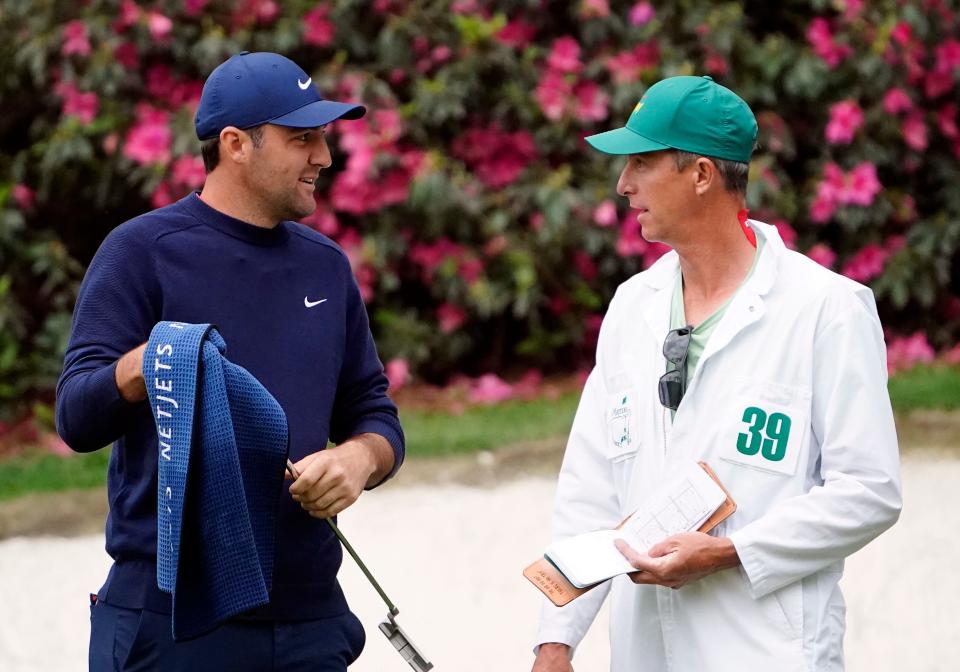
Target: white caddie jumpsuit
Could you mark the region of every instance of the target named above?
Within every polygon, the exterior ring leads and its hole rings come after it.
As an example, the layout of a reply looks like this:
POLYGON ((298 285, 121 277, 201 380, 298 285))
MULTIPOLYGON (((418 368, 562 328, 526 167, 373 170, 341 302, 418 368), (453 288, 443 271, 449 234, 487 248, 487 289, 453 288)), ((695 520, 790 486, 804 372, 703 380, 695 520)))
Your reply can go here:
POLYGON ((896 522, 901 505, 897 439, 888 395, 884 339, 871 290, 785 248, 775 227, 750 220, 751 227, 766 240, 753 274, 736 294, 709 341, 673 420, 658 400, 657 381, 666 369, 661 347, 669 327, 671 297, 680 268, 675 251, 619 287, 601 327, 596 366, 588 377, 571 431, 558 484, 553 524, 555 539, 617 525, 676 463, 686 460, 706 460, 739 506, 712 534, 732 538, 743 565, 739 568, 721 571, 679 589, 635 585, 623 575, 558 609, 545 601, 536 642, 579 643, 609 592, 611 600, 610 633, 612 672, 689 672, 834 671, 843 669, 844 601, 838 586, 844 559, 896 522))

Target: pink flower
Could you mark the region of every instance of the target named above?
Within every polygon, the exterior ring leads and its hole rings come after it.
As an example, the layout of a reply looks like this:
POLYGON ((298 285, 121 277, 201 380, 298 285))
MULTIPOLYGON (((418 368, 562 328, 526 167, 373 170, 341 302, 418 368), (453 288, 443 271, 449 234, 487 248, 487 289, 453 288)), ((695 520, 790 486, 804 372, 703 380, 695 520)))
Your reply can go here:
POLYGON ((194 17, 198 16, 202 13, 209 1, 210 0, 184 0, 184 11, 187 16, 194 17))
POLYGON ((24 211, 28 211, 33 208, 35 201, 35 192, 30 188, 22 183, 18 183, 13 186, 11 190, 11 195, 19 210, 24 211))
POLYGON ((924 75, 924 94, 929 99, 934 99, 941 96, 951 90, 954 84, 954 77, 951 71, 934 69, 924 75))
POLYGON ((945 71, 951 71, 960 68, 960 41, 953 39, 947 39, 935 48, 935 52, 936 62, 934 66, 936 70, 945 71))
POLYGON ((272 23, 280 14, 280 6, 273 0, 257 0, 254 4, 254 8, 257 22, 264 25, 272 23))
POLYGON ((895 254, 906 247, 906 238, 902 235, 891 235, 886 239, 884 247, 891 255, 895 254))
POLYGON ((828 163, 824 168, 824 179, 819 183, 816 195, 810 209, 810 215, 813 222, 821 223, 829 220, 838 206, 851 204, 865 206, 872 204, 876 196, 883 188, 876 175, 876 168, 871 162, 863 162, 846 174, 834 163, 828 163))
POLYGON ((432 243, 419 242, 411 246, 408 257, 413 263, 420 267, 423 280, 426 285, 432 282, 434 276, 438 269, 450 260, 454 260, 457 266, 465 251, 462 246, 446 238, 442 238, 432 243))
POLYGON ((573 37, 565 36, 554 40, 551 50, 547 58, 548 65, 551 69, 561 72, 577 73, 582 69, 582 64, 579 59, 580 51, 580 47, 577 41, 573 37))
POLYGON ((80 20, 74 20, 66 24, 63 29, 64 42, 61 48, 61 55, 68 56, 73 54, 85 57, 91 53, 91 46, 89 42, 86 25, 80 20))
POLYGON ((836 202, 828 199, 818 194, 812 202, 810 208, 809 212, 811 220, 816 223, 823 223, 829 221, 836 210, 837 206, 836 202))
POLYGON ((84 125, 89 125, 99 112, 99 99, 95 92, 82 93, 77 90, 72 82, 62 82, 56 86, 55 91, 63 100, 62 115, 76 118, 84 125))
POLYGON ((923 114, 919 111, 915 111, 907 116, 902 123, 901 128, 905 143, 911 148, 917 151, 922 151, 926 149, 928 145, 928 139, 927 128, 923 118, 923 114))
POLYGON ((843 19, 849 23, 856 19, 862 11, 864 6, 865 0, 838 0, 837 4, 843 11, 843 19))
POLYGON ((536 99, 545 117, 552 121, 557 121, 563 118, 570 99, 573 93, 572 88, 562 73, 548 68, 542 77, 534 93, 536 99))
POLYGON ((123 42, 114 49, 114 58, 121 65, 128 70, 133 70, 139 67, 139 54, 136 45, 132 42, 123 42))
POLYGON ((598 226, 605 227, 610 227, 616 224, 617 220, 617 210, 615 205, 612 200, 607 199, 600 203, 593 211, 593 220, 598 226))
POLYGON ((630 210, 624 217, 621 223, 618 239, 615 248, 617 254, 623 257, 639 256, 646 252, 649 244, 642 236, 640 224, 636 220, 637 211, 630 210))
POLYGON ((448 45, 436 45, 431 51, 431 58, 435 64, 440 64, 448 61, 452 55, 452 51, 448 45))
POLYGON ((722 76, 727 74, 729 70, 729 64, 723 55, 709 47, 707 49, 707 56, 704 62, 704 67, 706 71, 714 75, 722 76))
POLYGON ((828 221, 832 216, 838 205, 843 201, 846 187, 846 177, 837 164, 831 162, 824 166, 824 177, 818 185, 815 199, 810 208, 810 215, 813 222, 822 223, 828 221))
POLYGON ((158 63, 150 66, 145 73, 146 85, 146 90, 150 97, 156 100, 164 100, 168 99, 175 84, 175 80, 170 66, 158 63))
POLYGON ((459 329, 466 320, 466 312, 460 307, 450 303, 443 303, 436 309, 437 317, 441 332, 447 334, 459 329))
POLYGON ((607 0, 581 0, 579 13, 582 18, 604 18, 610 15, 610 8, 607 0))
POLYGON ((828 269, 832 269, 836 259, 836 254, 830 247, 823 243, 817 243, 807 251, 806 256, 828 269))
POLYGON ((470 391, 470 400, 476 403, 487 404, 493 404, 510 399, 513 395, 513 388, 495 374, 488 373, 481 376, 472 383, 470 391))
POLYGON ((536 27, 520 19, 512 19, 493 36, 500 43, 511 47, 521 49, 529 45, 536 35, 536 27))
POLYGON ((328 209, 323 204, 318 204, 318 207, 309 215, 299 220, 301 224, 303 224, 331 238, 337 236, 340 232, 340 224, 334 212, 328 209))
POLYGON ((618 84, 628 84, 638 81, 646 70, 654 69, 659 61, 659 45, 655 42, 637 44, 632 50, 621 52, 608 58, 604 64, 614 82, 618 84))
POLYGON ((74 454, 71 448, 54 432, 44 432, 41 437, 41 445, 50 453, 62 457, 67 457, 74 454))
POLYGON ((569 311, 570 304, 569 299, 564 295, 553 295, 550 299, 546 307, 555 315, 562 315, 569 311))
POLYGON ((890 340, 887 349, 887 368, 890 375, 900 371, 908 370, 921 363, 931 363, 935 357, 935 353, 923 333, 918 331, 909 337, 895 337, 890 340))
POLYGON ((651 242, 643 254, 643 267, 648 268, 651 266, 665 254, 671 251, 672 248, 665 244, 658 242, 651 242))
POLYGON ((644 0, 635 4, 630 10, 629 15, 629 21, 631 25, 636 26, 644 25, 653 19, 655 15, 655 11, 651 3, 644 0))
POLYGON ((509 241, 507 237, 502 234, 497 234, 488 240, 483 249, 483 254, 489 258, 497 257, 509 247, 509 241))
POLYGON ((850 144, 856 132, 863 124, 863 112, 855 100, 844 100, 830 106, 830 120, 825 129, 825 138, 833 144, 850 144))
POLYGON ((410 378, 408 360, 401 358, 394 358, 387 362, 384 372, 389 382, 389 387, 395 390, 398 390, 408 383, 410 378))
POLYGON ((777 229, 779 234, 785 245, 789 249, 795 249, 797 234, 787 221, 782 219, 778 219, 771 222, 777 229))
POLYGON ((174 84, 169 100, 172 106, 177 107, 184 105, 195 109, 199 104, 200 97, 202 92, 203 82, 199 81, 179 81, 174 84))
POLYGON ((114 29, 118 32, 123 32, 136 23, 139 19, 142 9, 132 0, 121 0, 118 17, 114 22, 114 29))
POLYGON ((842 274, 858 282, 866 283, 878 276, 883 272, 889 252, 877 244, 868 244, 850 258, 841 270, 842 274))
POLYGON ((176 201, 176 197, 173 192, 172 188, 168 181, 162 180, 157 186, 151 195, 151 206, 156 209, 164 207, 171 204, 176 201))
POLYGON ((148 29, 153 39, 159 42, 164 41, 170 34, 173 27, 173 23, 171 19, 157 11, 152 11, 148 13, 147 20, 148 29))
POLYGON ((590 282, 594 280, 598 274, 598 270, 595 263, 588 253, 582 250, 576 250, 573 255, 573 264, 578 273, 585 281, 590 282))
POLYGON ((875 164, 864 162, 855 167, 848 175, 846 190, 842 199, 842 203, 866 206, 872 204, 876 195, 882 191, 882 186, 877 177, 875 164))
POLYGON ((205 181, 206 175, 202 159, 198 156, 186 155, 182 155, 173 162, 171 170, 171 179, 173 183, 181 185, 191 190, 201 186, 205 181))
POLYGON ((829 23, 825 18, 817 17, 812 20, 807 29, 806 34, 807 39, 813 49, 814 53, 824 61, 830 69, 834 69, 844 60, 854 52, 849 45, 839 44, 835 42, 829 23))
POLYGON ((889 114, 897 114, 903 112, 908 112, 913 108, 913 104, 908 95, 901 88, 892 88, 886 92, 883 101, 883 108, 889 114))
POLYGON ((119 144, 119 138, 117 132, 112 132, 105 136, 102 143, 102 147, 105 153, 112 156, 116 151, 119 144))
POLYGON ((505 132, 495 123, 487 127, 475 126, 468 129, 452 143, 452 152, 455 157, 462 159, 484 184, 491 189, 500 189, 514 182, 532 161, 537 158, 537 151, 532 135, 527 131, 505 132))
POLYGON ((948 103, 942 107, 937 113, 937 123, 940 130, 944 137, 954 140, 960 137, 960 131, 958 131, 958 107, 956 103, 948 103))
POLYGON ((531 369, 527 371, 513 387, 515 397, 527 399, 532 399, 540 396, 540 386, 543 381, 543 376, 542 372, 536 369, 531 369))
POLYGON ((472 285, 477 282, 484 270, 484 264, 481 259, 470 257, 461 259, 458 269, 458 274, 468 285, 472 285))
POLYGON ((144 103, 139 103, 137 107, 137 122, 131 127, 126 136, 122 153, 127 157, 142 165, 161 164, 166 165, 170 159, 170 150, 173 138, 172 132, 168 124, 169 113, 144 103))
MULTIPOLYGON (((960 365, 960 344, 957 344, 942 355, 942 361, 952 366, 960 365)), ((889 356, 888 361, 889 363, 889 356)))
POLYGON ((575 115, 577 119, 584 122, 601 121, 607 118, 609 97, 594 81, 583 81, 576 85, 574 92, 576 102, 575 115))
POLYGON ((899 21, 894 27, 891 32, 891 38, 901 46, 907 46, 913 40, 913 35, 911 25, 904 21, 899 21))
POLYGON ((333 41, 335 30, 335 26, 329 18, 329 5, 321 4, 304 14, 303 19, 304 30, 303 37, 305 43, 311 45, 323 47, 330 45, 333 41))

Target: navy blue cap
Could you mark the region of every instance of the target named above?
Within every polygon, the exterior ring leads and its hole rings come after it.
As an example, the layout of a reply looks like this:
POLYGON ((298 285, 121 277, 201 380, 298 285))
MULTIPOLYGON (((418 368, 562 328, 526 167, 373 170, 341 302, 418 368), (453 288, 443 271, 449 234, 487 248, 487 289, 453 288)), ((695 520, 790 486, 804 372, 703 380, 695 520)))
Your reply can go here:
POLYGON ((358 119, 366 113, 365 106, 323 99, 307 73, 291 60, 279 54, 267 52, 241 52, 218 66, 206 80, 195 118, 196 134, 201 141, 218 137, 223 128, 230 126, 245 129, 267 123, 282 126, 301 128, 318 127, 338 119, 358 119))

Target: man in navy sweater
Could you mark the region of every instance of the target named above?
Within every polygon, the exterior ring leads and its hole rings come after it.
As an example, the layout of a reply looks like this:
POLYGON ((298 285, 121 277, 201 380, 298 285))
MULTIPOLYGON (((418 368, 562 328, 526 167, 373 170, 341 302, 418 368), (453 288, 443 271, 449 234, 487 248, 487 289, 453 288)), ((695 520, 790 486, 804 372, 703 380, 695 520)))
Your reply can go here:
POLYGON ((115 562, 92 607, 90 670, 344 670, 360 654, 365 638, 361 624, 349 610, 336 578, 342 558, 340 544, 323 520, 349 507, 362 492, 393 476, 404 458, 404 438, 369 328, 368 317, 345 254, 327 238, 293 221, 314 211, 314 181, 331 162, 323 126, 337 119, 359 119, 364 107, 321 99, 307 72, 278 54, 244 52, 222 63, 206 81, 195 121, 208 177, 202 191, 125 223, 109 233, 91 263, 78 295, 71 337, 57 391, 57 424, 60 435, 76 452, 90 452, 113 442, 108 479, 109 514, 106 525, 106 549, 115 562), (157 436, 142 373, 145 343, 153 326, 161 320, 215 324, 228 344, 227 356, 255 376, 283 407, 289 424, 290 456, 302 475, 279 495, 273 584, 269 604, 230 621, 206 636, 174 644, 170 626, 171 597, 158 589, 156 572, 157 436))

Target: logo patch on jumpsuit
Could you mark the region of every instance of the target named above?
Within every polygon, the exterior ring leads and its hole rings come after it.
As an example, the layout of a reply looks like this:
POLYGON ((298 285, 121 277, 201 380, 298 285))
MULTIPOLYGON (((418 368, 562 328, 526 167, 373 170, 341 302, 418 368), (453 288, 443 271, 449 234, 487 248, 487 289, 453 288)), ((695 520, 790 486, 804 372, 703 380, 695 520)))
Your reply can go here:
POLYGON ((628 396, 623 396, 619 404, 612 409, 609 420, 610 426, 610 433, 614 446, 618 448, 625 448, 631 446, 630 425, 630 420, 631 410, 628 401, 628 396))

